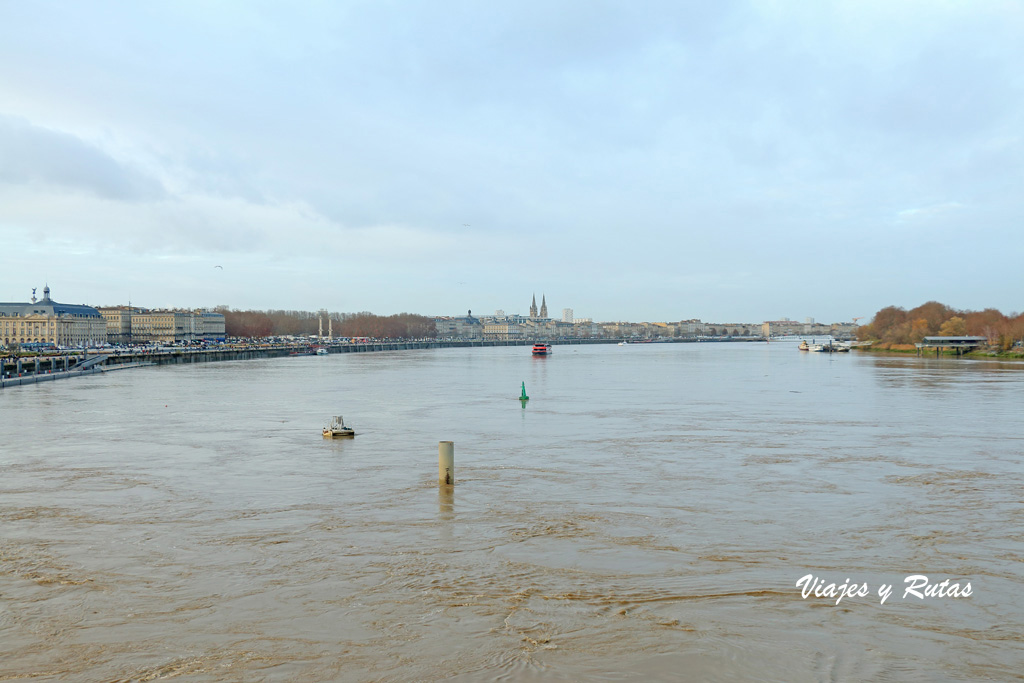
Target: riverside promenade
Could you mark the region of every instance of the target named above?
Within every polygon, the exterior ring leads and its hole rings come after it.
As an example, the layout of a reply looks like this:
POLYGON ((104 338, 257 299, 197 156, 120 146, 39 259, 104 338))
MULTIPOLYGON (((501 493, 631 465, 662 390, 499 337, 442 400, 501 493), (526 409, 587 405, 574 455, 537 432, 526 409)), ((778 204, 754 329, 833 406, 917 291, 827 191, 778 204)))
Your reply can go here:
MULTIPOLYGON (((316 348, 324 348, 330 354, 449 348, 516 346, 532 346, 536 340, 445 340, 349 342, 323 341, 319 343, 260 343, 256 341, 226 344, 203 348, 176 348, 94 351, 85 353, 3 359, 0 363, 0 389, 121 369, 146 366, 245 360, 314 355, 316 348)), ((632 343, 748 342, 765 340, 751 336, 750 338, 676 338, 648 341, 628 340, 632 343)), ((625 340, 618 338, 586 338, 580 339, 549 340, 554 345, 616 344, 625 340)))
MULTIPOLYGON (((481 341, 459 340, 412 341, 322 342, 318 344, 263 344, 256 342, 228 344, 205 348, 168 348, 157 350, 129 350, 92 352, 78 355, 40 356, 17 359, 5 359, 0 365, 0 389, 133 367, 227 361, 312 355, 315 347, 325 348, 329 354, 448 348, 510 346, 526 346, 534 344, 533 340, 495 340, 481 341)), ((574 339, 555 342, 560 345, 597 344, 618 343, 619 339, 574 339)))
MULTIPOLYGON (((122 363, 147 362, 159 365, 285 357, 313 355, 315 348, 325 348, 329 354, 391 351, 425 349, 475 347, 514 346, 530 346, 534 341, 515 340, 505 341, 428 340, 416 341, 321 342, 316 344, 269 344, 251 343, 229 344, 212 348, 198 349, 179 348, 145 352, 122 352, 118 355, 112 353, 106 363, 107 368, 122 363)), ((615 343, 620 340, 593 339, 567 340, 557 344, 615 343)))

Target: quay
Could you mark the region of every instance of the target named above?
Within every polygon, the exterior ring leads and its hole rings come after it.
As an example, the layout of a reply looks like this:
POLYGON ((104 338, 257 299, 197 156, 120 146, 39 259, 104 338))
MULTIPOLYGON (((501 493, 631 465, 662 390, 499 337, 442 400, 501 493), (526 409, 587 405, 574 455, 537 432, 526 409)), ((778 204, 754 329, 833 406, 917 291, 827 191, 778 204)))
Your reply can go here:
MULTIPOLYGON (((0 359, 0 389, 12 386, 16 386, 134 367, 273 358, 312 355, 312 345, 306 342, 291 344, 284 343, 264 344, 251 342, 220 345, 204 348, 178 348, 122 350, 103 350, 45 356, 0 359)), ((422 341, 383 341, 349 342, 321 341, 316 346, 327 349, 328 354, 377 352, 422 349, 515 346, 532 346, 535 340, 426 340, 422 341)), ((615 344, 625 340, 616 338, 576 338, 553 341, 558 345, 615 344)), ((734 339, 670 339, 650 343, 664 343, 728 341, 763 341, 763 338, 738 338, 734 339)))
MULTIPOLYGON (((273 358, 312 354, 311 345, 307 343, 287 344, 268 344, 244 343, 222 345, 210 348, 178 348, 105 351, 0 359, 0 389, 133 367, 273 358)), ((326 348, 329 354, 468 347, 521 346, 531 345, 533 341, 517 340, 492 340, 480 341, 458 340, 415 341, 321 342, 318 346, 326 348)), ((608 343, 612 340, 598 339, 578 339, 561 342, 567 344, 608 343)))

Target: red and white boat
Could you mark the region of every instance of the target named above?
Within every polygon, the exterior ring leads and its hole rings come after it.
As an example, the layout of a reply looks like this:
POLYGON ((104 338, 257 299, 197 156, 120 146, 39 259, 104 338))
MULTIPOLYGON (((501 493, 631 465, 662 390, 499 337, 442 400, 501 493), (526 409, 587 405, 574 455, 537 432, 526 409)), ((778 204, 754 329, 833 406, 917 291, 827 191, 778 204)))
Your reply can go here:
POLYGON ((538 356, 543 356, 550 355, 552 351, 552 348, 550 344, 540 343, 535 343, 532 349, 532 354, 538 356))

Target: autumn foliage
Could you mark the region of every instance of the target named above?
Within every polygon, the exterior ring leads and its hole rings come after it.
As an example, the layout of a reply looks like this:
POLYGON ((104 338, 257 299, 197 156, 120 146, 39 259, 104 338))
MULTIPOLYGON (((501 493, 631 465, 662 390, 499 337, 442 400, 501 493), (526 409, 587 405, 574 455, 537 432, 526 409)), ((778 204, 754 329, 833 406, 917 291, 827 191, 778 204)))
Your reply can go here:
POLYGON ((214 309, 225 316, 225 332, 228 337, 243 337, 252 338, 278 336, 303 336, 318 335, 322 318, 323 334, 327 336, 329 328, 335 337, 367 337, 381 339, 406 339, 429 338, 436 336, 436 329, 433 319, 425 316, 407 313, 385 316, 376 315, 368 312, 352 313, 333 313, 323 314, 314 312, 277 310, 261 311, 237 311, 224 306, 214 309), (332 322, 328 326, 328 317, 332 322))
POLYGON ((900 307, 890 306, 878 311, 870 324, 859 327, 857 331, 858 339, 862 341, 870 340, 892 345, 919 343, 926 336, 985 336, 990 344, 1005 350, 1010 348, 1015 341, 1024 339, 1024 314, 1005 315, 998 310, 989 308, 982 311, 958 311, 938 302, 931 301, 908 311, 900 307))

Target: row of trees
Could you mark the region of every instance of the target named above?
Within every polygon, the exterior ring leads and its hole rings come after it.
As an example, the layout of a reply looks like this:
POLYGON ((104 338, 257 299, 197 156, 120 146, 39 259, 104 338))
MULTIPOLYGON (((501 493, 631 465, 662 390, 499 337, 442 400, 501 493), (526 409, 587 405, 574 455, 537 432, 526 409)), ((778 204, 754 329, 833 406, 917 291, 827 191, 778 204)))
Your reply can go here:
POLYGON ((386 339, 402 338, 407 339, 434 338, 437 333, 433 318, 409 313, 402 313, 384 317, 367 312, 352 314, 344 314, 334 319, 339 322, 334 323, 335 335, 350 337, 363 336, 386 339))
POLYGON ((858 339, 864 341, 871 340, 889 344, 911 344, 920 342, 925 336, 985 336, 991 345, 997 345, 1004 350, 1009 349, 1015 341, 1024 339, 1024 314, 1005 315, 996 309, 991 308, 980 311, 960 311, 935 301, 931 301, 909 310, 893 306, 886 307, 876 313, 871 323, 857 328, 858 339))
POLYGON ((430 338, 436 336, 436 327, 432 318, 420 315, 405 313, 388 316, 380 316, 368 312, 350 313, 331 313, 323 314, 315 312, 276 310, 259 311, 249 310, 241 311, 222 306, 214 309, 225 316, 225 335, 232 337, 306 336, 319 334, 322 319, 324 335, 330 329, 336 337, 369 337, 381 339, 416 338, 430 338))

